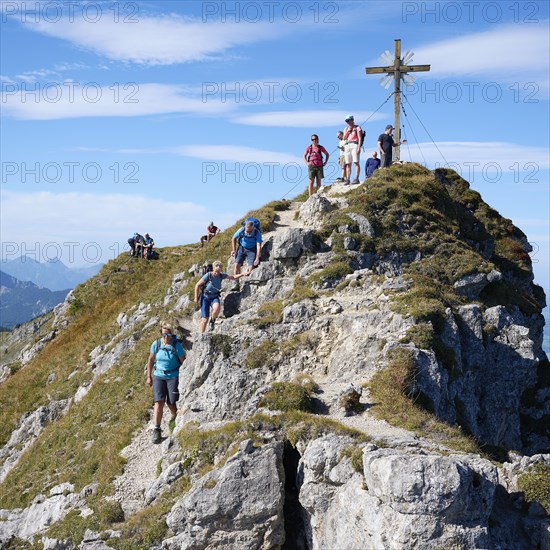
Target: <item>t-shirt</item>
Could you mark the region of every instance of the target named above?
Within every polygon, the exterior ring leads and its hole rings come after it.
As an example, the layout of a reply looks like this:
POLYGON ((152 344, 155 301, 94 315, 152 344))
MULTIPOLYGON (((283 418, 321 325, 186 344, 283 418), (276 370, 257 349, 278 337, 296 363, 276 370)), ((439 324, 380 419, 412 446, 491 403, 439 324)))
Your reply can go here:
MULTIPOLYGON (((179 370, 180 366, 178 357, 185 356, 185 351, 181 343, 178 341, 175 348, 171 344, 165 345, 161 342, 156 355, 156 359, 153 373, 155 377, 166 379, 177 378, 179 374, 179 370)), ((157 339, 151 344, 150 352, 154 355, 157 348, 157 339)))
POLYGON ((366 173, 367 177, 370 177, 376 169, 378 169, 380 165, 380 159, 372 157, 370 157, 366 162, 366 173))
POLYGON ((340 156, 344 156, 345 145, 347 144, 347 141, 343 139, 339 141, 339 147, 338 145, 340 152, 340 156))
POLYGON ((381 147, 385 154, 390 154, 392 153, 392 149, 394 142, 392 135, 384 133, 379 136, 378 141, 381 142, 381 147))
POLYGON ((207 233, 214 234, 216 234, 218 231, 218 227, 217 227, 214 225, 209 225, 207 228, 207 233))
POLYGON ((251 235, 247 234, 245 228, 241 228, 234 234, 233 238, 237 239, 240 245, 247 249, 251 249, 255 248, 257 243, 262 243, 262 237, 261 233, 258 229, 254 228, 251 235))
POLYGON ((328 155, 326 149, 321 145, 318 146, 312 145, 306 148, 305 154, 308 155, 308 165, 313 166, 323 166, 323 160, 322 153, 328 155))
POLYGON ((205 282, 205 287, 204 292, 208 295, 220 295, 222 285, 222 281, 228 278, 228 274, 223 272, 219 275, 215 275, 211 272, 212 273, 207 273, 200 278, 205 282))

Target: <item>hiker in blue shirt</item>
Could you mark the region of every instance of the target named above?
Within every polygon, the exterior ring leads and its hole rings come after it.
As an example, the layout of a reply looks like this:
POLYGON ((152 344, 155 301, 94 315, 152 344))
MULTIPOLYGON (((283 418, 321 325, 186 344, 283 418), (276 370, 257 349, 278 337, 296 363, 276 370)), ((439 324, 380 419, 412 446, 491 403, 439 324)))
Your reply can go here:
POLYGON ((222 265, 221 261, 217 261, 212 264, 212 271, 208 272, 202 276, 195 286, 195 291, 194 300, 195 304, 200 305, 201 311, 201 320, 199 328, 199 332, 205 332, 209 316, 210 318, 210 330, 214 328, 215 321, 221 311, 220 298, 222 281, 226 279, 235 280, 249 274, 245 273, 233 276, 221 271, 222 265), (201 296, 199 297, 201 287, 203 287, 201 296), (210 309, 212 311, 210 316, 210 309))
POLYGON ((143 246, 143 257, 147 259, 151 259, 153 255, 153 248, 155 244, 153 239, 154 238, 150 237, 149 233, 146 233, 145 236, 143 246))
POLYGON ((161 430, 161 423, 165 402, 173 415, 171 420, 175 420, 177 413, 177 408, 176 404, 179 398, 179 369, 186 357, 186 353, 181 343, 173 333, 172 325, 162 321, 161 326, 161 337, 152 343, 147 366, 147 374, 146 383, 153 388, 154 403, 153 418, 154 425, 153 436, 153 443, 157 444, 162 441, 161 430))
POLYGON ((262 236, 260 230, 255 226, 254 222, 249 220, 245 224, 244 228, 239 229, 233 236, 232 241, 232 247, 231 256, 235 256, 235 276, 239 275, 243 264, 246 257, 248 264, 248 274, 255 267, 259 266, 262 241, 262 236))
POLYGON ((376 170, 380 167, 381 161, 377 157, 377 152, 373 150, 372 156, 368 159, 367 160, 365 166, 366 178, 370 178, 376 170))

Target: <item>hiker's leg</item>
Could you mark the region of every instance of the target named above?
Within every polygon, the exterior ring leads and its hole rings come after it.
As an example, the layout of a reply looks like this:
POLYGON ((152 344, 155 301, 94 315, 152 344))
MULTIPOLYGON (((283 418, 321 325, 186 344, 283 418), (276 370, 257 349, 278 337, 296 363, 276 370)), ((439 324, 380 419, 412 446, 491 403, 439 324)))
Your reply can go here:
POLYGON ((219 298, 216 298, 212 305, 211 314, 211 319, 215 319, 219 316, 220 312, 220 305, 219 298))
POLYGON ((316 191, 317 193, 320 189, 321 187, 321 176, 319 173, 316 178, 316 191))
POLYGON ((160 425, 162 420, 164 404, 166 402, 163 400, 159 401, 155 401, 154 409, 153 414, 153 421, 155 425, 156 426, 160 425))
POLYGON ((310 178, 309 181, 308 189, 309 195, 310 197, 313 193, 313 178, 310 178))
POLYGON ((167 396, 166 403, 171 413, 172 417, 175 417, 177 414, 177 402, 179 399, 179 377, 174 378, 166 380, 167 392, 167 396))
POLYGON ((355 163, 356 171, 356 178, 359 179, 360 175, 360 163, 358 162, 355 163))
POLYGON ((177 414, 177 408, 176 404, 168 404, 168 407, 172 415, 172 417, 175 417, 177 414))
POLYGON ((210 302, 204 294, 203 294, 200 301, 201 311, 201 319, 199 327, 199 332, 205 332, 208 320, 210 313, 210 302))

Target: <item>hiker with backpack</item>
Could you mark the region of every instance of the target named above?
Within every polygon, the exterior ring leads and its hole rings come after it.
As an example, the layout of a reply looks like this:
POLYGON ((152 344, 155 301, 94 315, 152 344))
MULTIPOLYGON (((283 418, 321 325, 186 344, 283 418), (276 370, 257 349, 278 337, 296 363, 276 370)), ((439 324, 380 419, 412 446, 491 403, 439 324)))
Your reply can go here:
POLYGON ((128 243, 130 247, 129 256, 132 257, 137 257, 139 251, 141 253, 141 245, 144 241, 144 237, 138 233, 134 233, 134 235, 128 239, 128 243))
POLYGON ((350 184, 359 184, 360 170, 360 155, 361 147, 363 143, 365 135, 361 127, 355 124, 353 115, 349 115, 345 120, 348 126, 345 128, 343 138, 346 142, 345 151, 344 151, 346 167, 346 173, 344 185, 349 185, 351 176, 351 167, 352 161, 355 166, 356 176, 350 184))
POLYGON ((201 313, 201 319, 199 329, 201 333, 205 332, 208 322, 210 330, 213 330, 217 318, 220 312, 221 307, 220 300, 222 281, 226 279, 235 280, 247 275, 249 272, 233 276, 222 271, 222 261, 216 261, 210 266, 212 269, 207 271, 199 280, 195 286, 194 303, 200 305, 201 313))
POLYGON ((143 242, 143 257, 147 259, 151 259, 153 255, 153 248, 155 244, 153 239, 154 238, 150 237, 149 233, 146 233, 143 242))
POLYGON ((304 160, 308 166, 309 184, 308 189, 310 197, 314 193, 313 188, 314 179, 316 182, 316 191, 319 191, 321 185, 321 181, 324 176, 323 168, 327 163, 329 159, 329 154, 325 148, 321 145, 319 145, 319 137, 314 133, 311 137, 311 144, 306 149, 304 153, 304 160), (323 161, 323 153, 325 157, 323 161))
POLYGON ((245 259, 248 261, 248 274, 253 268, 258 266, 260 262, 260 258, 262 242, 262 235, 260 229, 260 221, 254 218, 249 218, 243 222, 244 227, 235 232, 232 238, 232 247, 231 256, 235 258, 235 262, 234 276, 239 275, 245 259))
POLYGON ((179 370, 186 357, 186 353, 180 340, 174 335, 172 325, 162 321, 161 326, 161 336, 151 344, 147 368, 146 383, 153 388, 154 405, 153 416, 154 427, 152 441, 155 445, 162 441, 161 427, 164 405, 166 403, 172 415, 171 421, 177 417, 177 402, 179 398, 179 370))

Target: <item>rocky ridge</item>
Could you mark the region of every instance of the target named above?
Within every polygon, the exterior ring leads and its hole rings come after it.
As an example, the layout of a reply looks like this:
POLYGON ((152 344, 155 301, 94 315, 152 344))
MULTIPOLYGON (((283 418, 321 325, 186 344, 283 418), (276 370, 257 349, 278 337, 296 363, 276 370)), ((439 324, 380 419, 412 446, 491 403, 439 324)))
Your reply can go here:
MULTIPOLYGON (((418 290, 417 281, 407 268, 431 256, 412 228, 426 220, 407 220, 406 209, 395 215, 399 234, 412 240, 408 250, 396 246, 386 252, 374 242, 384 236, 378 219, 364 211, 350 211, 372 191, 368 186, 348 194, 335 187, 278 213, 273 232, 266 232, 262 264, 249 277, 225 287, 223 315, 213 332, 193 335, 180 386, 182 406, 174 430, 159 447, 148 446, 149 426, 140 426, 122 453, 127 462, 103 501, 123 511, 112 528, 89 529, 79 540, 44 535, 46 526, 62 519, 72 510, 84 518, 96 515, 84 497, 95 491, 65 486, 63 507, 54 501, 32 530, 27 529, 30 508, 1 512, 0 539, 6 541, 12 536, 43 541, 48 548, 119 548, 127 535, 121 520, 130 521, 189 483, 161 517, 162 534, 148 543, 150 548, 443 548, 543 548, 550 543, 550 525, 544 509, 534 501, 529 505, 520 494, 520 477, 536 466, 550 467, 548 434, 529 428, 548 417, 548 392, 540 372, 548 362, 541 348, 542 323, 540 311, 491 302, 486 290, 508 283, 541 301, 528 276, 502 261, 496 261, 487 225, 476 220, 481 238, 473 241, 482 271, 459 274, 449 283, 458 299, 433 306, 428 315, 414 315, 394 304, 418 290), (425 434, 390 425, 375 415, 377 404, 365 385, 387 368, 396 349, 413 358, 416 374, 407 392, 439 419, 461 426, 487 446, 507 455, 501 465, 472 452, 456 452, 448 441, 436 440, 425 434), (275 383, 297 381, 300 387, 312 386, 313 433, 308 415, 285 419, 265 402, 275 383), (189 446, 198 433, 210 432, 221 441, 227 428, 235 429, 233 446, 216 444, 208 459, 208 473, 202 470, 210 439, 201 439, 189 446), (359 402, 356 408, 345 406, 350 394, 359 402), (343 429, 331 427, 335 419, 343 429)), ((174 274, 157 304, 141 302, 116 315, 114 337, 91 350, 86 362, 89 378, 77 388, 72 399, 85 405, 91 388, 100 383, 149 336, 163 311, 170 311, 186 335, 195 326, 188 314, 189 297, 185 289, 196 280, 197 264, 174 274)), ((438 174, 438 192, 454 194, 448 174, 438 174)), ((472 228, 472 206, 460 212, 463 233, 472 228)), ((402 168, 401 178, 428 177, 424 170, 402 168)), ((14 434, 24 432, 22 418, 14 434)), ((9 463, 15 467, 20 454, 9 463)), ((42 505, 47 497, 36 496, 42 505)))

